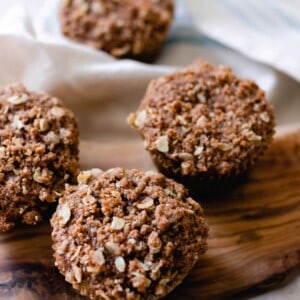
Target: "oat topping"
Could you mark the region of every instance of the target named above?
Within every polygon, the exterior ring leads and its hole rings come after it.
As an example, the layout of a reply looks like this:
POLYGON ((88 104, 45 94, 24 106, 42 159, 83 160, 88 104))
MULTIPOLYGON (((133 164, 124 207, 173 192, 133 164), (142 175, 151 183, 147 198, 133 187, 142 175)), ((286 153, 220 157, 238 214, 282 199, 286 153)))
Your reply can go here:
POLYGON ((219 149, 225 152, 229 151, 233 149, 233 146, 231 144, 225 143, 219 143, 218 146, 219 149))
POLYGON ((92 260, 96 263, 101 266, 105 264, 105 259, 103 254, 103 250, 101 249, 99 249, 95 251, 92 251, 91 256, 92 260))
POLYGON ((207 120, 208 119, 204 116, 202 116, 197 120, 196 125, 199 126, 204 126, 206 124, 207 120))
POLYGON ((70 219, 71 215, 71 211, 69 207, 66 205, 65 205, 61 207, 59 211, 58 209, 58 216, 59 216, 61 220, 61 224, 63 225, 67 224, 67 223, 70 219))
POLYGON ((65 115, 65 110, 63 108, 59 107, 53 107, 51 110, 51 114, 55 117, 61 118, 62 117, 65 115))
POLYGON ((120 230, 124 228, 125 224, 125 220, 121 218, 115 217, 113 217, 113 222, 112 220, 111 228, 115 230, 120 230))
POLYGON ((188 123, 184 117, 180 115, 177 115, 176 118, 180 123, 182 125, 187 125, 188 123))
POLYGON ((180 160, 184 161, 193 160, 194 158, 194 156, 193 155, 189 153, 183 152, 184 153, 180 153, 177 155, 180 160))
POLYGON ((119 244, 118 244, 114 242, 108 242, 106 243, 105 244, 105 249, 110 253, 116 255, 118 255, 120 251, 120 247, 119 244))
POLYGON ((119 167, 108 171, 95 174, 88 170, 82 174, 91 174, 85 182, 87 187, 83 189, 78 186, 69 186, 61 198, 57 210, 51 219, 54 254, 56 266, 69 282, 82 294, 91 298, 116 299, 159 299, 168 293, 179 284, 198 260, 201 254, 205 252, 208 229, 204 222, 202 209, 199 204, 189 197, 188 192, 183 186, 155 172, 143 172, 136 170, 124 170, 119 167), (93 197, 93 201, 86 201, 86 197, 93 197), (116 183, 120 183, 117 188, 116 183))
POLYGON ((124 272, 126 267, 126 263, 124 259, 124 258, 119 256, 119 258, 118 256, 115 260, 115 264, 117 271, 122 272, 124 272))
POLYGON ((199 156, 204 150, 204 147, 203 146, 199 146, 195 148, 194 154, 195 156, 199 156))
POLYGON ((144 126, 143 125, 146 119, 147 115, 146 111, 144 110, 140 112, 137 116, 134 122, 134 124, 138 127, 144 126))
POLYGON ((14 105, 17 105, 25 103, 29 98, 27 94, 21 94, 17 95, 13 95, 7 98, 7 102, 8 102, 14 105))
POLYGON ((216 67, 204 61, 200 60, 185 68, 152 81, 149 85, 146 93, 137 111, 130 116, 135 120, 143 110, 148 112, 143 118, 143 125, 139 126, 134 123, 128 123, 138 130, 144 141, 145 149, 149 151, 159 170, 166 174, 179 180, 197 177, 198 182, 208 179, 212 181, 237 175, 247 170, 260 157, 271 142, 274 131, 274 114, 272 105, 266 101, 264 92, 252 81, 238 78, 229 67, 221 66, 216 67))
POLYGON ((12 123, 12 126, 16 129, 22 130, 20 129, 24 128, 24 123, 17 117, 15 117, 12 123))
POLYGON ((71 0, 67 1, 62 1, 61 12, 61 27, 62 33, 70 39, 104 51, 109 53, 116 57, 126 57, 144 60, 151 60, 156 56, 164 41, 169 27, 173 17, 174 5, 173 0, 154 1, 152 0, 141 0, 137 1, 131 0, 116 0, 112 1, 96 0, 71 0))
POLYGON ((65 183, 75 182, 79 167, 78 158, 78 146, 79 134, 76 121, 72 112, 64 107, 61 101, 45 93, 34 93, 29 91, 21 84, 13 84, 0 89, 0 137, 1 141, 0 160, 0 206, 1 210, 0 221, 0 231, 6 231, 21 223, 35 225, 43 220, 47 216, 49 207, 59 198, 60 193, 64 188, 65 183), (61 119, 54 116, 49 117, 49 112, 55 107, 64 112, 65 118, 61 119), (59 135, 61 128, 69 129, 70 133, 68 145, 59 135))
POLYGON ((197 96, 198 101, 202 103, 206 103, 207 101, 206 97, 202 94, 200 93, 198 93, 197 96))
POLYGON ((47 131, 49 128, 49 122, 48 124, 47 120, 43 119, 40 119, 39 122, 39 127, 42 132, 47 131))
POLYGON ((34 181, 35 181, 42 184, 45 183, 45 184, 49 183, 48 184, 52 181, 52 177, 53 175, 51 171, 46 168, 40 169, 41 168, 37 168, 34 173, 33 176, 34 181))
POLYGON ((73 272, 75 278, 78 283, 81 283, 82 277, 82 271, 76 264, 72 264, 72 268, 73 272))
POLYGON ((155 143, 156 145, 157 150, 163 153, 168 153, 169 151, 169 140, 167 136, 160 136, 156 141, 155 143))
POLYGON ((78 183, 81 184, 86 184, 91 176, 92 176, 92 172, 90 170, 88 171, 80 172, 80 173, 77 178, 78 183))
POLYGON ((154 204, 154 200, 152 198, 148 197, 146 198, 139 203, 137 204, 137 208, 142 209, 146 209, 152 207, 154 204))
POLYGON ((50 131, 45 137, 45 141, 48 143, 59 144, 60 140, 60 138, 57 134, 52 131, 50 131))
POLYGON ((268 123, 272 120, 271 119, 268 113, 266 112, 262 112, 260 115, 260 117, 264 122, 268 123))

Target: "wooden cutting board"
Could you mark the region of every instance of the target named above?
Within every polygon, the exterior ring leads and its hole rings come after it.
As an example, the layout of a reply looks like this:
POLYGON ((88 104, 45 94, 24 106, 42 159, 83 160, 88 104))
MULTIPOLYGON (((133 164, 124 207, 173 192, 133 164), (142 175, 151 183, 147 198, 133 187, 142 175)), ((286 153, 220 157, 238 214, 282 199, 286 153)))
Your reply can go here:
MULTIPOLYGON (((211 199, 203 199, 199 190, 199 199, 205 211, 207 221, 210 227, 209 249, 182 284, 167 298, 172 300, 195 299, 212 299, 230 297, 241 298, 255 291, 277 286, 283 283, 292 274, 300 275, 300 129, 294 129, 277 135, 271 148, 264 157, 251 171, 246 181, 229 194, 211 199)), ((51 230, 47 222, 41 226, 34 228, 25 227, 0 236, 0 299, 83 299, 73 291, 56 270, 53 265, 50 234, 51 230)), ((136 140, 122 143, 112 143, 102 144, 81 142, 81 159, 83 168, 100 167, 104 169, 116 166, 145 169, 154 168, 140 141, 136 140)))

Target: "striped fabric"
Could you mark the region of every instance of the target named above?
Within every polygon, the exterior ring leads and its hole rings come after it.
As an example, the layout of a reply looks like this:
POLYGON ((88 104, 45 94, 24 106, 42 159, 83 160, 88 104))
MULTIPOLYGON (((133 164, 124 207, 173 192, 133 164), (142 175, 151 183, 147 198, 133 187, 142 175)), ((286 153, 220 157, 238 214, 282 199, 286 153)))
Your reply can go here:
POLYGON ((196 25, 201 32, 214 39, 258 61, 271 65, 300 81, 300 0, 294 0, 201 0, 197 1, 193 0, 186 0, 196 25))

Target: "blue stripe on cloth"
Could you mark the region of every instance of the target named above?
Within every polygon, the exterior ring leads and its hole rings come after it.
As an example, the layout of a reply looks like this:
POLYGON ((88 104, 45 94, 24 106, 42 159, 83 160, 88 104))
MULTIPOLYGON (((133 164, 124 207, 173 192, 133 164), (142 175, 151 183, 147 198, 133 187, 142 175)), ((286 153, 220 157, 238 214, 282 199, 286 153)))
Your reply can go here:
POLYGON ((283 21, 290 27, 299 31, 300 31, 300 23, 299 21, 294 19, 292 16, 280 9, 277 4, 273 2, 268 0, 263 0, 265 1, 261 1, 262 4, 268 7, 268 9, 270 9, 283 21))
MULTIPOLYGON (((236 3, 238 3, 238 2, 233 3, 231 0, 217 0, 222 6, 226 8, 229 13, 234 17, 238 19, 248 27, 249 27, 261 33, 268 33, 262 28, 258 27, 258 25, 252 20, 250 16, 243 12, 236 3)), ((244 3, 242 2, 244 1, 240 2, 240 3, 244 3)))
MULTIPOLYGON (((252 11, 261 21, 267 25, 267 27, 274 31, 276 30, 276 23, 274 23, 274 20, 267 15, 266 14, 259 6, 255 5, 253 0, 244 0, 244 2, 252 11)), ((262 2, 264 1, 260 1, 259 4, 262 2)))
POLYGON ((223 48, 225 47, 221 44, 215 41, 204 36, 193 36, 187 35, 183 36, 179 36, 173 35, 175 36, 169 36, 166 41, 165 43, 166 45, 179 44, 187 44, 192 45, 205 46, 213 48, 223 48))
POLYGON ((224 46, 216 41, 213 40, 205 36, 200 34, 196 29, 193 20, 188 12, 186 8, 186 4, 184 0, 175 0, 176 6, 175 16, 175 20, 171 28, 170 32, 166 41, 166 45, 183 44, 202 46, 206 46, 212 48, 224 48, 224 46))

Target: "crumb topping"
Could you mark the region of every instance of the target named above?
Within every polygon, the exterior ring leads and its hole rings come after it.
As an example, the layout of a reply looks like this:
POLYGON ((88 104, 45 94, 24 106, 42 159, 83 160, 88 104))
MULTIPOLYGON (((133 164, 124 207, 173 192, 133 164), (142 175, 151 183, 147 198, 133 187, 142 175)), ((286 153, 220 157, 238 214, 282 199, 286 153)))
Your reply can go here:
POLYGON ((30 93, 22 84, 15 84, 0 89, 0 140, 1 144, 0 155, 0 231, 7 231, 13 227, 19 222, 34 225, 42 221, 50 203, 56 202, 66 182, 74 182, 79 168, 78 157, 78 128, 73 113, 64 107, 60 100, 45 93, 30 93), (53 110, 60 113, 54 115, 53 110))
POLYGON ((214 176, 225 176, 229 174, 233 175, 245 170, 259 157, 270 143, 274 132, 274 115, 272 105, 266 101, 265 94, 253 81, 238 79, 230 68, 223 66, 216 67, 200 60, 186 68, 165 76, 151 82, 137 112, 130 115, 128 119, 129 124, 138 130, 143 138, 145 147, 151 154, 154 160, 162 171, 168 174, 195 176, 200 174, 214 176))
POLYGON ((62 2, 61 13, 61 25, 63 34, 73 40, 110 53, 116 57, 131 57, 141 59, 153 56, 157 53, 164 40, 173 17, 174 5, 172 0, 164 0, 160 1, 148 0, 141 0, 137 1, 129 0, 113 0, 109 1, 99 0, 68 0, 62 2))
MULTIPOLYGON (((54 241, 55 258, 56 264, 60 271, 73 286, 77 290, 93 299, 99 297, 106 299, 157 299, 165 295, 181 282, 206 248, 206 241, 208 229, 204 222, 202 209, 199 204, 189 197, 186 188, 156 172, 143 172, 136 170, 125 170, 116 168, 108 171, 89 176, 87 180, 77 186, 70 186, 60 200, 56 213, 52 217, 51 224, 53 228, 52 237, 54 241), (93 201, 86 205, 86 197, 92 197, 93 201)), ((79 178, 84 174, 91 173, 88 171, 80 174, 79 178)))

